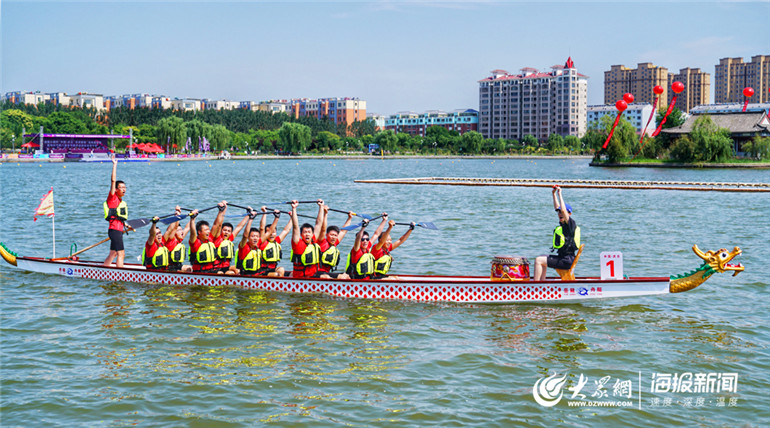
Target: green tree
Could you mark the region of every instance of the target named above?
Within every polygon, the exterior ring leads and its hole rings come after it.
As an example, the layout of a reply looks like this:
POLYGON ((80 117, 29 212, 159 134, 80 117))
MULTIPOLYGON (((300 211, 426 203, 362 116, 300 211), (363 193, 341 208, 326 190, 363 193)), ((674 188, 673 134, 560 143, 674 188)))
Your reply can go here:
POLYGON ((478 132, 474 131, 469 131, 462 135, 461 139, 462 143, 463 153, 468 154, 476 154, 480 153, 484 140, 483 135, 478 132))
POLYGON ((311 134, 311 129, 307 126, 297 123, 284 122, 278 132, 279 136, 279 140, 283 149, 295 153, 299 153, 305 151, 312 141, 311 134))
POLYGON ((208 139, 211 145, 212 151, 218 151, 227 150, 231 148, 230 143, 232 139, 232 133, 226 128, 222 125, 217 124, 211 127, 210 132, 208 139))
POLYGON ((70 114, 66 112, 57 111, 48 116, 49 128, 46 130, 53 133, 70 134, 84 134, 88 133, 88 126, 80 119, 76 118, 74 114, 70 114))
POLYGON ((550 134, 547 141, 547 149, 553 152, 555 152, 564 147, 564 140, 562 136, 558 134, 550 134))
POLYGON ((532 135, 528 134, 522 138, 522 143, 523 143, 525 147, 538 147, 539 145, 537 138, 532 135))
POLYGON ((564 146, 568 148, 572 151, 574 151, 578 152, 582 150, 581 142, 579 138, 573 135, 569 135, 564 137, 564 146))
POLYGON ((395 133, 391 130, 386 130, 377 134, 374 138, 374 143, 379 145, 381 149, 387 152, 394 152, 396 149, 398 141, 398 138, 395 133))
MULTIPOLYGON (((638 142, 636 138, 635 128, 625 118, 621 117, 606 150, 610 162, 614 163, 625 160, 638 142)), ((600 118, 602 126, 608 135, 614 123, 614 119, 607 115, 600 118)))
POLYGON ((160 144, 165 144, 170 142, 171 145, 176 144, 180 152, 185 146, 187 138, 187 131, 183 119, 173 116, 169 116, 158 121, 156 129, 157 143, 160 144))
POLYGON ((192 145, 194 149, 193 151, 197 151, 200 145, 200 141, 205 137, 208 139, 211 135, 212 131, 212 125, 197 119, 193 119, 184 123, 185 128, 187 137, 191 138, 192 145))
POLYGON ((320 151, 336 151, 340 147, 341 139, 338 135, 328 131, 321 131, 316 135, 315 140, 315 144, 316 148, 320 151))
POLYGON ((695 161, 697 157, 696 147, 694 142, 687 136, 683 136, 675 140, 671 147, 670 154, 671 159, 681 162, 688 163, 695 161))
POLYGON ((690 137, 695 145, 698 160, 706 162, 723 162, 734 156, 733 151, 733 142, 730 138, 730 133, 728 129, 718 127, 713 121, 709 115, 705 114, 697 118, 694 124, 690 137))
POLYGON ((745 143, 743 147, 743 151, 747 152, 752 158, 759 160, 770 159, 770 137, 755 137, 752 141, 745 143))
POLYGON ((364 135, 373 135, 376 131, 376 125, 374 121, 370 119, 367 119, 363 121, 354 121, 350 126, 350 131, 355 137, 360 137, 364 135))

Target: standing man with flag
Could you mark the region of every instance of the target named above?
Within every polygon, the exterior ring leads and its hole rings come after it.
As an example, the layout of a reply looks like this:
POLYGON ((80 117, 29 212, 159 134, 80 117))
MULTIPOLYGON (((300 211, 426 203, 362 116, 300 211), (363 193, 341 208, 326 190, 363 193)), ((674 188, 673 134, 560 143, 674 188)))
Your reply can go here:
POLYGON ((104 262, 104 266, 110 266, 117 255, 116 267, 122 268, 124 263, 125 254, 123 242, 123 236, 124 230, 134 230, 132 227, 124 224, 128 217, 127 212, 127 204, 121 199, 125 194, 127 188, 124 182, 116 179, 116 171, 118 162, 113 154, 112 159, 113 166, 111 175, 110 190, 106 202, 103 204, 105 220, 109 221, 108 234, 111 242, 109 254, 104 262))

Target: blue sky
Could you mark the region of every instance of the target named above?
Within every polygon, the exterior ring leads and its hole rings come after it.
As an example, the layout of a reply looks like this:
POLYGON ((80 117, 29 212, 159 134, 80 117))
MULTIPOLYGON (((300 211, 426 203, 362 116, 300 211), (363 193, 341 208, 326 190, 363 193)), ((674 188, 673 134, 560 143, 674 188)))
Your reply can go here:
POLYGON ((589 76, 588 104, 603 103, 603 74, 613 63, 635 67, 638 62, 652 62, 675 72, 684 67, 698 67, 712 75, 719 58, 770 55, 770 2, 523 2, 513 1, 447 2, 430 1, 260 2, 252 1, 84 2, 4 0, 0 5, 2 42, 1 91, 86 92, 116 95, 136 92, 181 97, 244 100, 333 97, 358 97, 367 101, 367 111, 386 115, 406 110, 478 108, 478 81, 499 68, 514 72, 525 66, 546 70, 571 56, 579 72, 589 76))

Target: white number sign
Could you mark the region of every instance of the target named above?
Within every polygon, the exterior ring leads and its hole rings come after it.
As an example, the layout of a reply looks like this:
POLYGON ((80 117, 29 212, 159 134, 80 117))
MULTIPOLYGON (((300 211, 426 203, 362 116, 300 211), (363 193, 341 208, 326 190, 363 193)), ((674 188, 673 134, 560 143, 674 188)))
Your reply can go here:
POLYGON ((623 279, 624 276, 623 271, 623 257, 621 252, 602 252, 600 255, 601 270, 601 280, 612 279, 623 279))

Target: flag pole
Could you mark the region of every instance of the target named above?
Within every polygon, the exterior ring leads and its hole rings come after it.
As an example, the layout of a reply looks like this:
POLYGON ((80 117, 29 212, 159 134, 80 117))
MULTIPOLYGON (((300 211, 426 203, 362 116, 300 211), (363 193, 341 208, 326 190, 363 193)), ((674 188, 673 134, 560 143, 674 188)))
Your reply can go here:
POLYGON ((52 232, 53 238, 52 236, 53 245, 53 249, 52 258, 55 258, 55 215, 51 217, 52 219, 52 232))

